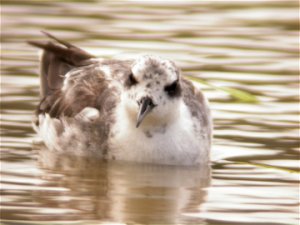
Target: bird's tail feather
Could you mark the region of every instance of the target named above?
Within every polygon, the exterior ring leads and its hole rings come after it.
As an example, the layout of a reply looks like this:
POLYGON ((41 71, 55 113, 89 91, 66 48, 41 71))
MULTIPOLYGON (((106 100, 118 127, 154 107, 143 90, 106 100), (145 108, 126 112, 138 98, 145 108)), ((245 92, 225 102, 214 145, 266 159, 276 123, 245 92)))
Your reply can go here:
POLYGON ((75 67, 77 67, 89 64, 89 59, 96 57, 79 48, 65 41, 61 40, 46 32, 42 32, 52 40, 47 42, 39 41, 28 41, 29 44, 44 50, 41 59, 40 65, 41 91, 41 99, 55 90, 61 88, 63 81, 63 76, 69 71, 75 67))

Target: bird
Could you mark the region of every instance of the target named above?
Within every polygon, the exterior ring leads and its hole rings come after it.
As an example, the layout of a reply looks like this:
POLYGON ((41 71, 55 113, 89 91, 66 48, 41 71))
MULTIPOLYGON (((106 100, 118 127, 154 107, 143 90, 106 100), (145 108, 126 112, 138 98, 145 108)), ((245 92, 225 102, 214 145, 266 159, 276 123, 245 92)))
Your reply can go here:
POLYGON ((47 32, 43 32, 49 40, 45 41, 38 40, 28 41, 29 44, 42 50, 40 62, 40 101, 37 107, 33 124, 34 128, 50 151, 74 154, 78 156, 95 157, 108 161, 117 160, 148 164, 175 165, 190 166, 208 164, 210 160, 210 152, 212 141, 213 123, 208 101, 200 89, 182 75, 180 68, 172 61, 155 55, 145 54, 129 59, 115 59, 99 58, 78 47, 47 32))

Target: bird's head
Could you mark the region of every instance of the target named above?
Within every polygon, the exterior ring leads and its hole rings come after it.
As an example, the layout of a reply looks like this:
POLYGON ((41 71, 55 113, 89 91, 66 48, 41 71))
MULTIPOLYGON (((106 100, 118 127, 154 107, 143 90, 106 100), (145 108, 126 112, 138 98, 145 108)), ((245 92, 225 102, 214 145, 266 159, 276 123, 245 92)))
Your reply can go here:
POLYGON ((131 71, 125 82, 126 91, 125 92, 125 99, 128 112, 136 119, 136 127, 138 127, 142 124, 153 126, 156 124, 166 124, 171 120, 175 119, 179 110, 179 106, 181 95, 181 84, 180 71, 172 61, 162 59, 156 56, 141 56, 135 60, 132 66, 131 71))

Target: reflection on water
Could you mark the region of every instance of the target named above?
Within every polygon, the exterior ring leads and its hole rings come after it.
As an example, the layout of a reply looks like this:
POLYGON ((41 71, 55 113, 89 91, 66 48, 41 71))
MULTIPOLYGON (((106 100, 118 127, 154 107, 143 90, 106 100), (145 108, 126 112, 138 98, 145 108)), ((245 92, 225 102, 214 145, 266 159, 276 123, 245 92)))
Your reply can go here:
POLYGON ((299 124, 299 78, 298 1, 169 2, 125 1, 25 1, 11 0, 3 2, 2 17, 1 108, 1 219, 8 224, 17 224, 22 221, 42 223, 76 221, 83 224, 112 222, 131 223, 256 224, 297 224, 299 207, 299 124), (209 168, 195 168, 109 163, 63 155, 56 155, 47 151, 41 146, 32 145, 32 140, 36 138, 30 124, 34 108, 38 101, 37 55, 36 50, 27 45, 24 41, 43 38, 38 30, 47 30, 78 45, 99 56, 125 58, 146 52, 172 59, 182 68, 184 74, 196 82, 203 89, 210 100, 213 112, 215 129, 211 178, 209 168))
MULTIPOLYGON (((189 211, 199 206, 203 203, 206 193, 203 189, 209 185, 210 179, 210 174, 209 167, 184 167, 144 165, 124 163, 109 163, 101 162, 97 159, 86 158, 86 159, 73 156, 54 154, 44 149, 39 148, 40 156, 39 156, 41 168, 53 171, 50 176, 43 177, 47 182, 46 186, 49 190, 41 190, 33 191, 34 201, 37 204, 46 207, 66 209, 67 208, 72 219, 83 219, 87 220, 96 219, 108 220, 112 218, 116 221, 120 222, 125 221, 134 221, 138 223, 170 223, 179 222, 178 215, 182 215, 182 211, 189 211), (59 188, 62 192, 58 198, 54 188, 59 188), (78 196, 73 199, 67 196, 78 196), (53 176, 53 173, 59 175, 53 176)), ((28 215, 29 218, 36 220, 35 215, 28 215)), ((53 214, 51 219, 57 219, 57 215, 53 214)), ((67 219, 62 214, 61 220, 67 219)), ((47 218, 50 219, 52 215, 47 214, 47 218)))

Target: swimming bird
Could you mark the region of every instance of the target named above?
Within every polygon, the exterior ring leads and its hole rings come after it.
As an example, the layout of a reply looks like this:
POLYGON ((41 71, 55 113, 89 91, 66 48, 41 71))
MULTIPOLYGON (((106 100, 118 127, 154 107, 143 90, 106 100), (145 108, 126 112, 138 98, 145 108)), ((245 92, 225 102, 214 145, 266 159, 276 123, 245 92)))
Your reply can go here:
POLYGON ((124 60, 97 58, 93 55, 65 41, 59 39, 48 33, 43 32, 51 39, 47 42, 37 41, 29 41, 30 44, 43 50, 40 66, 40 102, 37 108, 34 128, 41 137, 49 150, 61 152, 69 152, 77 155, 97 157, 107 160, 120 160, 144 163, 176 165, 195 165, 208 163, 212 136, 212 121, 207 100, 199 88, 195 87, 193 83, 182 76, 180 69, 172 61, 151 55, 145 55, 139 56, 134 59, 124 60))

